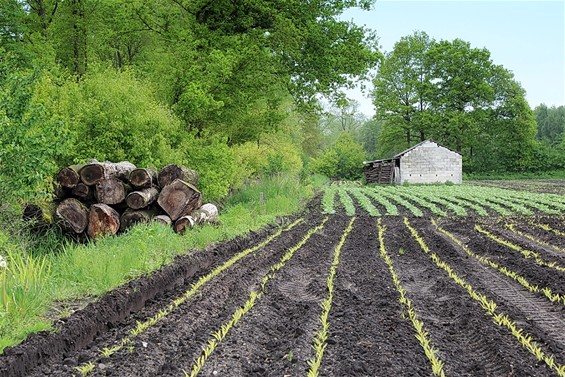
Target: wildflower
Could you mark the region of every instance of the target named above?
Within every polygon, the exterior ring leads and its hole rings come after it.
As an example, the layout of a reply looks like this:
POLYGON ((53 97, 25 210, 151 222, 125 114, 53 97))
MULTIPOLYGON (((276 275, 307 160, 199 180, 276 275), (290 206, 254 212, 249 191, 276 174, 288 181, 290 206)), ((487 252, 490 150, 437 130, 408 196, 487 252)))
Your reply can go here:
POLYGON ((7 263, 5 259, 0 255, 0 268, 5 268, 7 267, 7 263))

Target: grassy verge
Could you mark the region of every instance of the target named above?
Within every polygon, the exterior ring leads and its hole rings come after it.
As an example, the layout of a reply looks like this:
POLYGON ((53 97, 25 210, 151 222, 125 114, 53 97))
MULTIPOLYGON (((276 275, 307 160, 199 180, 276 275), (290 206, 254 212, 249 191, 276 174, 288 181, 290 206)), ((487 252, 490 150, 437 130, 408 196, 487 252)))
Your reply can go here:
POLYGON ((314 179, 304 185, 294 176, 278 176, 256 182, 243 188, 226 200, 220 214, 221 225, 200 227, 178 237, 170 228, 156 224, 137 226, 122 236, 105 238, 93 243, 79 245, 68 243, 31 243, 22 235, 15 237, 7 231, 0 230, 0 290, 0 353, 6 347, 21 342, 29 333, 52 328, 52 319, 69 315, 77 302, 98 296, 133 279, 170 263, 176 255, 185 253, 191 249, 201 249, 212 243, 226 240, 275 222, 276 217, 291 214, 303 208, 304 203, 313 196, 315 187, 324 181, 320 179, 314 179))

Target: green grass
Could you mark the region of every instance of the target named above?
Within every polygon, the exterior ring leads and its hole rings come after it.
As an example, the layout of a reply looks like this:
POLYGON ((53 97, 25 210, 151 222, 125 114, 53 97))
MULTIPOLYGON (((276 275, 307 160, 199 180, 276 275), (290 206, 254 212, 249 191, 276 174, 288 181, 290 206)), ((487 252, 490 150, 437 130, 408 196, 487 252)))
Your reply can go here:
POLYGON ((192 249, 202 249, 215 242, 220 242, 274 223, 277 217, 292 214, 303 208, 305 203, 314 195, 314 185, 323 184, 323 180, 316 177, 307 184, 301 183, 295 176, 275 176, 246 186, 227 199, 220 209, 220 225, 205 225, 194 229, 182 236, 175 234, 171 228, 158 224, 138 225, 123 235, 105 238, 87 244, 79 245, 68 242, 54 242, 56 237, 40 242, 30 242, 31 237, 20 234, 15 237, 7 230, 0 229, 0 255, 7 259, 7 267, 0 270, 0 277, 4 280, 0 294, 0 352, 6 347, 20 342, 30 333, 51 328, 53 307, 98 296, 137 277, 141 276, 172 262, 176 255, 185 253, 192 249))

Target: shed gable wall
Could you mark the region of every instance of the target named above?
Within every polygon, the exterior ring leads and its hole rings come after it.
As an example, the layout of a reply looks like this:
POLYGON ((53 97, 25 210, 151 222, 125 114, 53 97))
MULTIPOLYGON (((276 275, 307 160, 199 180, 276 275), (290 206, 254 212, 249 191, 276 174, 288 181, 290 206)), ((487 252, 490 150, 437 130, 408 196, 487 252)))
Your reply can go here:
POLYGON ((428 142, 412 150, 400 157, 400 183, 442 183, 451 182, 457 184, 462 184, 462 158, 459 154, 432 142, 428 142))

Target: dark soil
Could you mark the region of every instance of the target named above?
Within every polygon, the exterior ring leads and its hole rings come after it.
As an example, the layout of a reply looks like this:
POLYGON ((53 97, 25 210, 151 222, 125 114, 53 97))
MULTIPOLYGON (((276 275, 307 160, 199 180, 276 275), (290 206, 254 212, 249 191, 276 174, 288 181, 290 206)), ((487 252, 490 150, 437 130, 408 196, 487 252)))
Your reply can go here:
MULTIPOLYGON (((387 226, 395 232, 389 232, 385 245, 389 250, 402 282, 416 311, 429 333, 432 345, 438 350, 437 356, 444 361, 446 375, 467 376, 538 376, 553 375, 547 367, 538 365, 535 358, 526 351, 505 328, 498 327, 474 299, 469 296, 467 292, 459 286, 422 251, 400 219, 390 219, 387 226), (399 248, 403 248, 403 253, 398 253, 399 248)), ((453 267, 461 263, 461 259, 454 254, 451 246, 446 244, 440 245, 433 243, 421 232, 423 220, 419 221, 413 220, 411 225, 418 229, 432 251, 438 254, 443 261, 453 267)), ((458 275, 466 280, 470 277, 466 271, 457 269, 458 275)), ((479 287, 475 289, 483 294, 479 287)))
MULTIPOLYGON (((308 231, 323 222, 317 197, 316 209, 306 216, 304 222, 239 261, 205 284, 200 291, 112 356, 102 358, 100 350, 118 344, 135 326, 153 316, 187 291, 193 283, 239 252, 259 243, 274 232, 273 228, 222 244, 208 250, 177 258, 173 265, 121 288, 76 312, 54 334, 38 333, 20 345, 6 350, 0 358, 0 376, 64 376, 79 375, 75 367, 90 362, 95 366, 91 376, 181 376, 190 370, 215 331, 248 299, 250 292, 260 290, 260 282, 288 250, 300 242, 308 231)), ((341 252, 329 318, 329 338, 320 370, 322 376, 431 376, 431 367, 402 305, 387 267, 380 257, 376 220, 357 207, 358 216, 341 252)), ((321 303, 328 295, 327 280, 335 248, 351 218, 335 214, 269 280, 262 295, 255 305, 231 330, 207 360, 200 376, 304 376, 314 352, 311 345, 320 325, 321 303)), ((507 329, 497 326, 479 305, 423 252, 403 223, 402 216, 384 216, 382 221, 386 226, 385 245, 404 288, 440 359, 445 361, 445 374, 455 376, 547 376, 555 374, 522 347, 507 329)), ((508 315, 560 364, 565 361, 565 306, 529 292, 516 282, 470 257, 452 241, 435 230, 427 213, 425 218, 409 218, 431 249, 478 292, 495 301, 500 311, 508 315)), ((562 260, 530 240, 514 236, 494 219, 474 218, 442 219, 440 225, 457 236, 471 249, 522 275, 534 284, 550 287, 554 292, 565 293, 564 273, 542 267, 475 231, 473 226, 478 222, 499 235, 538 252, 549 260, 562 260)), ((527 224, 530 219, 512 218, 518 230, 565 249, 565 239, 527 224)), ((563 228, 561 216, 543 216, 537 221, 563 228)))
POLYGON ((487 180, 467 181, 464 183, 474 185, 503 188, 507 189, 532 192, 557 194, 560 195, 565 195, 565 180, 560 179, 530 180, 525 179, 523 180, 487 180))

